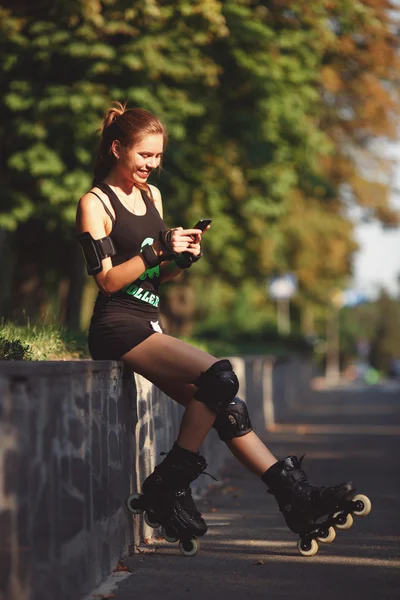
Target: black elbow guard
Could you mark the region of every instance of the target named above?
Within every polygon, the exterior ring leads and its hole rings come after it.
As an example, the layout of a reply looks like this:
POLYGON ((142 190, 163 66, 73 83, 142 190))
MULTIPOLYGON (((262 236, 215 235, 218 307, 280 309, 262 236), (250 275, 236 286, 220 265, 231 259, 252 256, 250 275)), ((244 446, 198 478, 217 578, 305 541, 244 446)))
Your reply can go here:
POLYGON ((87 269, 88 275, 95 275, 101 272, 103 268, 102 261, 105 258, 113 256, 117 253, 113 242, 110 236, 95 240, 88 231, 83 233, 79 234, 76 237, 81 246, 87 269))

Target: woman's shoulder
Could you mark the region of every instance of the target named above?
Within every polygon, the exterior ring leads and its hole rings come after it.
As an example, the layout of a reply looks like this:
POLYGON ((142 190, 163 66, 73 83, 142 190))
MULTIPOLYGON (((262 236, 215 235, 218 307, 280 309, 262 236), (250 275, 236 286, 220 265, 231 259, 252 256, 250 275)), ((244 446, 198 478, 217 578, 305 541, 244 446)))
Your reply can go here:
POLYGON ((163 214, 162 199, 160 191, 156 186, 152 184, 148 184, 155 206, 162 218, 163 214))
POLYGON ((151 184, 147 184, 154 200, 158 199, 161 200, 161 193, 160 191, 155 185, 151 184))
POLYGON ((90 211, 95 210, 96 206, 99 201, 96 197, 92 192, 92 190, 91 190, 87 192, 79 199, 78 204, 78 208, 81 210, 88 210, 90 211))
POLYGON ((96 186, 94 186, 80 198, 79 203, 84 205, 85 207, 92 208, 97 207, 102 204, 98 201, 100 200, 108 205, 110 202, 108 196, 100 189, 96 186))
POLYGON ((114 211, 108 196, 101 190, 95 186, 81 197, 78 203, 78 211, 89 213, 93 215, 98 214, 103 218, 103 214, 105 213, 105 206, 113 215, 114 211))

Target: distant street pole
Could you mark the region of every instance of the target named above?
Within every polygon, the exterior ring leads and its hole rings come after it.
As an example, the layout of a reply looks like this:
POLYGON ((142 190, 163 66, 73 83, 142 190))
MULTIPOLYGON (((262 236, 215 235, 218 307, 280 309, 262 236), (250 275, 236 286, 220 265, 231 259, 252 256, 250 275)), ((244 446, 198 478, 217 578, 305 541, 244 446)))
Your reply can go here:
POLYGON ((326 361, 326 379, 335 384, 339 382, 340 378, 340 309, 344 307, 354 307, 368 301, 367 296, 362 291, 353 289, 342 290, 338 289, 333 291, 330 299, 331 303, 331 313, 327 321, 327 328, 326 332, 327 338, 326 361))
POLYGON ((273 278, 267 282, 267 290, 270 296, 276 301, 277 323, 277 327, 279 335, 289 335, 291 331, 290 306, 290 299, 296 294, 298 286, 296 276, 290 272, 273 278))
POLYGON ((325 376, 328 381, 333 384, 339 383, 340 377, 340 345, 339 322, 339 308, 335 306, 330 318, 328 318, 327 325, 327 340, 326 363, 326 372, 325 376))
POLYGON ((282 298, 277 300, 277 323, 278 331, 280 335, 289 335, 291 331, 290 310, 290 298, 282 298))
POLYGON ((343 292, 340 290, 336 290, 332 296, 331 300, 332 306, 332 311, 327 321, 327 328, 326 332, 327 338, 326 363, 326 371, 325 376, 328 381, 333 384, 339 383, 340 379, 340 330, 339 313, 340 309, 343 305, 343 292))

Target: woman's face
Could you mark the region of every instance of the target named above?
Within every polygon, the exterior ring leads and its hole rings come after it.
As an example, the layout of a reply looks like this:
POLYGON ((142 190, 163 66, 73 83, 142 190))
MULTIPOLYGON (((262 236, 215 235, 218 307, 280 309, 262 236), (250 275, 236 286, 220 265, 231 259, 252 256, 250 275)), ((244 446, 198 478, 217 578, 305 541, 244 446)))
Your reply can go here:
POLYGON ((163 136, 160 134, 149 135, 144 138, 134 146, 129 148, 119 146, 119 153, 118 168, 121 169, 124 175, 136 183, 142 184, 146 183, 150 173, 160 165, 163 152, 163 136))

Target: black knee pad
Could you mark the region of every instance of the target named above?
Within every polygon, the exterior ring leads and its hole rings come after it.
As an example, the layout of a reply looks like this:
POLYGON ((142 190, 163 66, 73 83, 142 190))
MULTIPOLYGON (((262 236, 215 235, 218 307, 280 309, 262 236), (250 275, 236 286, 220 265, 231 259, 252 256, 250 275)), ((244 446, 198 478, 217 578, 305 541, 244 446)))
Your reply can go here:
POLYGON ((217 431, 220 439, 225 442, 241 436, 245 435, 253 430, 246 404, 244 401, 237 397, 235 397, 225 409, 217 417, 213 426, 217 431))
POLYGON ((213 411, 218 414, 225 409, 237 394, 239 387, 239 383, 236 375, 232 370, 232 366, 229 360, 220 360, 215 363, 206 371, 201 374, 194 384, 198 388, 194 394, 194 398, 204 403, 213 411))

